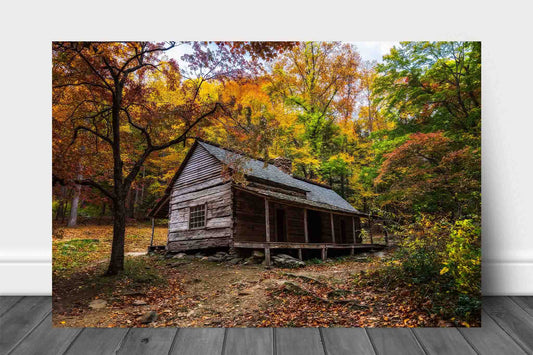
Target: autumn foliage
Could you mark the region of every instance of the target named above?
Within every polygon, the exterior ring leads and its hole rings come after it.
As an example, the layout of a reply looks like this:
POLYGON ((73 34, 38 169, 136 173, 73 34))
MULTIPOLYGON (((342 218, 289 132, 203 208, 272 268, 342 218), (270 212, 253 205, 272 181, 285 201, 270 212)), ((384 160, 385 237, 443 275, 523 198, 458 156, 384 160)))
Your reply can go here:
POLYGON ((354 44, 335 42, 54 42, 52 48, 53 105, 52 110, 54 206, 56 225, 62 224, 77 195, 80 202, 80 215, 111 220, 114 225, 108 274, 122 273, 127 219, 142 219, 160 196, 197 136, 266 160, 281 157, 292 159, 292 174, 328 184, 357 209, 373 216, 398 246, 398 252, 390 261, 388 278, 379 273, 368 282, 393 279, 399 290, 416 284, 418 294, 425 294, 422 279, 432 280, 433 286, 449 298, 448 304, 438 297, 431 300, 433 307, 463 309, 449 316, 473 319, 479 295, 479 269, 481 198, 481 47, 479 42, 400 42, 380 63, 363 61, 354 44), (171 52, 179 47, 188 48, 180 58, 172 57, 171 52))

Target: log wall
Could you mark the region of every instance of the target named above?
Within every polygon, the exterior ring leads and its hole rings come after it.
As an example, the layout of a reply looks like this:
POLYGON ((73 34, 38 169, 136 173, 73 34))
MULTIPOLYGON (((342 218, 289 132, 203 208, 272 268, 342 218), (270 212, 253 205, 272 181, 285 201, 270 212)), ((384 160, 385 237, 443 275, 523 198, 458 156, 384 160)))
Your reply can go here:
MULTIPOLYGON (((264 198, 235 188, 233 192, 235 214, 234 227, 234 241, 251 241, 262 242, 266 240, 265 217, 265 207, 264 198)), ((273 225, 274 218, 271 212, 270 215, 271 226, 273 225)), ((273 236, 273 229, 271 228, 271 236, 273 236)))
POLYGON ((197 146, 181 172, 173 187, 170 199, 169 212, 169 230, 167 246, 168 251, 178 251, 216 247, 224 247, 229 245, 232 234, 232 199, 231 184, 223 181, 221 175, 222 164, 213 157, 201 146, 197 146), (189 229, 189 221, 190 207, 206 204, 206 223, 205 227, 194 229, 189 229))

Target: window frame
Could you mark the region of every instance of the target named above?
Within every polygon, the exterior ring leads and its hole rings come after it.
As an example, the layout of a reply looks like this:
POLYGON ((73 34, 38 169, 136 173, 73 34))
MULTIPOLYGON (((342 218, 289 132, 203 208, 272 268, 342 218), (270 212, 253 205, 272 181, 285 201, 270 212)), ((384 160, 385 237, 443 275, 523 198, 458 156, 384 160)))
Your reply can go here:
POLYGON ((207 222, 207 203, 203 203, 203 204, 194 205, 189 207, 188 220, 188 229, 191 230, 203 229, 206 228, 207 222), (191 227, 191 214, 193 213, 192 208, 203 207, 204 216, 203 221, 203 225, 201 226, 191 227))

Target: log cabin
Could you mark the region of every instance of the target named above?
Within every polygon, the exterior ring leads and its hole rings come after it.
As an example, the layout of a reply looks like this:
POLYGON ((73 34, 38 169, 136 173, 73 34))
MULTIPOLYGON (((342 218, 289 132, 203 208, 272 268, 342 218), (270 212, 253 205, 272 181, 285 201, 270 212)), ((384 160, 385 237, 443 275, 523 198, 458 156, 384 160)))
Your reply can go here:
POLYGON ((303 249, 319 249, 324 260, 328 249, 349 249, 352 255, 355 249, 369 249, 380 246, 372 244, 361 244, 361 217, 366 217, 328 186, 291 175, 291 162, 285 158, 277 158, 267 162, 249 157, 243 154, 197 138, 190 149, 166 190, 164 195, 149 212, 149 218, 169 218, 167 253, 211 248, 248 249, 264 249, 266 264, 270 263, 270 249, 296 249, 301 260, 303 249), (236 171, 240 172, 240 179, 235 179, 236 171))

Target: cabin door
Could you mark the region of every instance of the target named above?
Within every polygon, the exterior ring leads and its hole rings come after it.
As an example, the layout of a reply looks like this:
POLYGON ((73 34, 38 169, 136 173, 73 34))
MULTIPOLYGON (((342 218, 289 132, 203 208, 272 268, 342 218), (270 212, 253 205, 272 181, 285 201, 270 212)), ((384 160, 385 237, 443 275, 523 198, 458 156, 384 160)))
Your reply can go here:
POLYGON ((340 222, 340 239, 339 243, 347 243, 346 228, 346 224, 344 219, 341 219, 340 222))
POLYGON ((287 230, 286 215, 285 210, 281 209, 276 209, 276 240, 279 242, 287 242, 287 230))
POLYGON ((322 234, 322 221, 320 212, 312 210, 307 210, 307 214, 308 234, 310 243, 320 243, 322 234))

